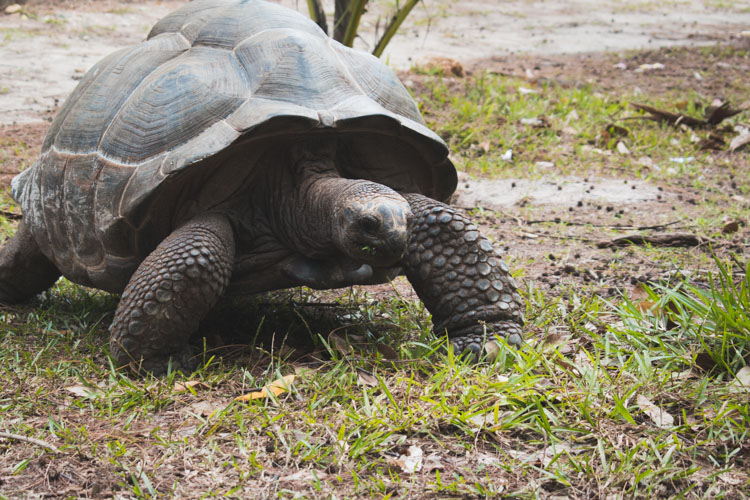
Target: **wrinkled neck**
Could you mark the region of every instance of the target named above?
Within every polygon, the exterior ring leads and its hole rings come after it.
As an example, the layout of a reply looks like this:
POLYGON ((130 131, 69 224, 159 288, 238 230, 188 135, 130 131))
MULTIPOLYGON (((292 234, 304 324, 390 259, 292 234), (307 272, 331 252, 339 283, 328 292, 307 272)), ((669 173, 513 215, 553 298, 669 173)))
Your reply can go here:
POLYGON ((273 230, 281 241, 292 250, 312 258, 334 258, 335 249, 333 221, 336 208, 341 202, 342 192, 347 190, 350 185, 361 181, 341 178, 335 165, 336 140, 328 138, 320 137, 315 139, 292 145, 289 151, 289 160, 286 164, 287 172, 280 167, 279 175, 273 176, 276 180, 269 188, 270 192, 265 194, 270 202, 268 209, 273 230))

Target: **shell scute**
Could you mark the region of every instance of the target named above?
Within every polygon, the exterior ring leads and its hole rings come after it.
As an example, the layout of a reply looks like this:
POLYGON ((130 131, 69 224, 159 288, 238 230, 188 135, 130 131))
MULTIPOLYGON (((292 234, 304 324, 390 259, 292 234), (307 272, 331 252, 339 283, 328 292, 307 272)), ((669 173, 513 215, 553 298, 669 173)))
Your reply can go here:
POLYGON ((14 180, 12 190, 42 251, 57 264, 64 275, 80 283, 118 292, 140 261, 184 218, 223 202, 259 176, 273 162, 263 162, 269 143, 278 148, 288 138, 324 129, 338 133, 337 166, 345 177, 370 179, 397 189, 445 200, 456 186, 456 174, 443 141, 426 127, 415 103, 391 70, 373 56, 355 51, 330 40, 311 20, 298 13, 261 0, 194 0, 158 22, 142 45, 114 53, 93 67, 64 105, 46 137, 40 160, 14 180))

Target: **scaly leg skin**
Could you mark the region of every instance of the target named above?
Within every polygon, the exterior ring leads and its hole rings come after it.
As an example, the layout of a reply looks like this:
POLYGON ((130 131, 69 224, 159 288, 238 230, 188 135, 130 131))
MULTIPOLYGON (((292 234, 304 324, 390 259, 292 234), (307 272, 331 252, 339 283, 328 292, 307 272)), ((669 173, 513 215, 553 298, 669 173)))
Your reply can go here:
POLYGON ((172 368, 189 371, 194 368, 188 343, 191 336, 198 328, 199 323, 225 290, 230 280, 234 257, 234 237, 231 226, 226 217, 215 213, 197 217, 174 231, 140 264, 123 293, 110 329, 110 351, 118 365, 127 365, 138 374, 148 372, 157 375, 165 373, 171 358, 172 368))
POLYGON ((22 221, 19 225, 14 236, 7 241, 0 249, 0 304, 5 305, 20 303, 49 288, 60 277, 61 273, 51 261, 42 254, 33 236, 22 221))
POLYGON ((517 346, 522 345, 523 302, 517 291, 517 285, 509 273, 508 265, 495 254, 492 242, 478 232, 474 224, 449 206, 418 194, 405 194, 414 216, 407 252, 403 260, 406 275, 420 298, 431 313, 436 334, 447 333, 457 354, 468 351, 477 359, 481 356, 485 341, 491 339, 493 333, 504 337, 509 344, 517 346))

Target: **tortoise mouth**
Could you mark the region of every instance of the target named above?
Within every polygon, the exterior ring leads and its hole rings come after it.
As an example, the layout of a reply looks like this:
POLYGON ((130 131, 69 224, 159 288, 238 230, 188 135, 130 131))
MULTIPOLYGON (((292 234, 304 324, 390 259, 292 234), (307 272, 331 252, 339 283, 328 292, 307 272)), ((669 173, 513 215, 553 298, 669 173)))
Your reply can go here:
POLYGON ((368 200, 363 203, 353 203, 344 210, 341 217, 336 223, 338 227, 336 233, 340 234, 339 245, 346 255, 356 261, 368 264, 377 267, 388 267, 397 264, 405 255, 408 243, 409 233, 409 219, 412 215, 407 201, 395 193, 397 197, 391 196, 383 196, 368 200))

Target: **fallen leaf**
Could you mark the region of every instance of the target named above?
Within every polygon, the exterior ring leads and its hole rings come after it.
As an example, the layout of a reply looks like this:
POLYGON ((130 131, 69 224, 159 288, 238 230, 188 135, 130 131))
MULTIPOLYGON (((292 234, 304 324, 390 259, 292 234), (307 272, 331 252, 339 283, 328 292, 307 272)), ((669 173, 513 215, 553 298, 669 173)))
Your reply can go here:
POLYGON ((697 146, 699 150, 723 150, 726 143, 722 137, 712 132, 707 138, 701 139, 697 141, 697 146))
POLYGON ((637 161, 638 164, 642 166, 650 169, 653 168, 654 164, 653 160, 649 157, 645 156, 641 156, 637 161))
POLYGON ((364 385, 372 387, 377 387, 379 384, 378 379, 371 373, 361 368, 357 367, 358 381, 364 385))
POLYGON ((637 109, 647 112, 651 115, 644 117, 647 119, 666 122, 674 125, 685 124, 691 127, 701 127, 706 125, 706 121, 704 120, 692 117, 682 114, 673 113, 655 108, 647 105, 635 103, 630 104, 637 109))
POLYGON ((224 405, 209 401, 197 401, 189 405, 189 408, 197 415, 205 419, 212 417, 216 412, 221 410, 226 406, 224 405))
POLYGON ((743 385, 748 388, 750 388, 750 366, 745 366, 738 371, 736 375, 736 380, 743 385))
POLYGON ((466 73, 462 65, 459 61, 444 57, 433 57, 424 64, 424 68, 429 71, 441 73, 444 76, 449 76, 464 77, 466 73))
POLYGON ((485 413, 474 415, 470 417, 466 418, 466 422, 474 425, 471 432, 477 432, 483 429, 488 427, 492 427, 497 424, 494 417, 494 411, 485 413))
POLYGON ((378 342, 375 346, 378 351, 383 357, 384 359, 389 360, 395 360, 399 359, 398 352, 394 349, 386 344, 378 342))
POLYGON ((603 132, 606 132, 609 136, 614 137, 620 136, 624 137, 630 134, 629 130, 621 126, 611 123, 606 125, 603 132))
POLYGON ((618 153, 622 154, 623 155, 629 155, 630 151, 624 143, 625 142, 619 141, 616 146, 618 153))
POLYGON ((79 384, 65 387, 66 391, 76 396, 83 398, 95 398, 101 394, 101 390, 87 386, 79 384))
POLYGON ((726 223, 722 228, 722 233, 725 234, 730 234, 734 233, 738 231, 740 226, 739 221, 733 221, 726 223))
POLYGON ((491 145, 490 141, 486 140, 479 143, 479 147, 486 153, 490 151, 491 147, 491 145))
POLYGON ((245 401, 262 398, 267 398, 271 394, 278 396, 283 393, 288 391, 295 379, 296 375, 289 374, 268 384, 258 391, 256 391, 236 397, 234 401, 245 401))
POLYGON ((335 332, 331 332, 328 337, 328 344, 341 354, 343 357, 354 356, 354 351, 352 347, 346 339, 335 332))
POLYGON ((423 453, 420 447, 411 444, 407 449, 405 454, 401 454, 398 458, 391 458, 387 459, 387 463, 400 468, 404 472, 412 474, 421 470, 423 466, 423 453))
POLYGON ((520 120, 521 124, 535 128, 548 128, 551 126, 551 122, 549 118, 543 115, 539 115, 541 116, 530 118, 523 118, 520 120))
POLYGON ((722 473, 717 476, 720 480, 728 484, 736 486, 743 483, 746 478, 742 478, 737 474, 730 471, 727 471, 722 473))
POLYGON ((564 122, 565 125, 568 125, 574 122, 578 122, 580 120, 580 116, 575 109, 573 109, 567 114, 565 119, 564 122))
POLYGON ((730 147, 729 145, 730 152, 734 152, 739 150, 743 148, 748 144, 750 144, 750 131, 746 131, 743 133, 741 133, 730 141, 730 147))
POLYGON ((663 69, 665 68, 664 64, 660 63, 652 63, 650 64, 642 64, 637 68, 634 71, 637 73, 641 73, 650 71, 663 69))
POLYGON ((484 352, 488 361, 493 362, 497 357, 500 351, 500 346, 498 342, 492 341, 487 341, 484 346, 484 352))
POLYGON ((210 389, 210 386, 201 381, 197 380, 192 380, 184 382, 180 382, 174 385, 173 390, 174 393, 190 392, 194 392, 200 390, 210 389))
POLYGON ((442 457, 437 454, 438 453, 434 453, 424 458, 423 463, 423 469, 427 472, 432 472, 436 470, 445 470, 445 467, 442 462, 442 457))
POLYGON ((620 246, 637 245, 644 245, 678 247, 687 247, 698 246, 711 240, 688 233, 664 233, 650 236, 641 234, 636 234, 619 237, 610 240, 597 243, 597 248, 604 248, 620 246))
MULTIPOLYGON (((637 283, 630 292, 629 297, 632 302, 641 313, 652 310, 656 304, 651 298, 647 291, 642 283, 637 283)), ((655 311, 655 315, 659 315, 662 311, 655 311)))
POLYGON ((502 466, 502 461, 497 457, 484 453, 476 453, 475 457, 478 463, 484 465, 492 465, 498 467, 502 466))
POLYGON ((734 109, 730 107, 728 102, 722 102, 715 100, 712 104, 705 109, 705 121, 711 125, 715 125, 728 118, 736 115, 742 112, 744 109, 734 109))
POLYGON ((285 481, 302 481, 306 482, 317 481, 323 480, 328 478, 330 475, 322 471, 305 470, 301 470, 297 472, 280 478, 278 480, 285 481))
POLYGON ((519 461, 532 464, 540 464, 544 467, 546 467, 558 456, 563 453, 573 454, 578 453, 583 450, 574 451, 568 443, 559 443, 557 444, 548 446, 542 450, 531 452, 527 452, 519 450, 508 449, 506 451, 510 456, 519 461))
POLYGON ((674 417, 664 410, 655 405, 653 402, 643 395, 638 395, 636 399, 637 404, 644 413, 660 428, 668 428, 674 425, 674 417))

